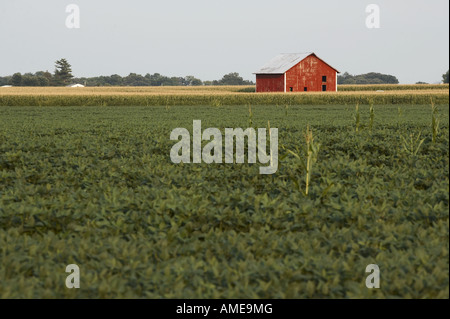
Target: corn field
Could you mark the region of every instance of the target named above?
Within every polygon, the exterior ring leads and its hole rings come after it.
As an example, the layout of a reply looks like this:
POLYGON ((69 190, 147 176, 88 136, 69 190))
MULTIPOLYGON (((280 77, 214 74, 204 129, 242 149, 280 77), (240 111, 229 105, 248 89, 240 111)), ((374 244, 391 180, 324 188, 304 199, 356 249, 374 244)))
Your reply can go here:
POLYGON ((399 86, 397 91, 392 89, 381 92, 377 92, 371 89, 374 86, 368 86, 363 90, 352 89, 335 92, 267 93, 257 93, 240 92, 252 87, 227 86, 179 87, 136 87, 62 88, 0 88, 0 106, 127 106, 131 105, 138 106, 164 106, 183 105, 187 106, 204 105, 222 106, 229 105, 324 105, 341 104, 345 105, 358 103, 367 105, 371 103, 380 104, 427 104, 432 97, 436 104, 449 104, 448 86, 440 86, 440 89, 429 88, 425 89, 414 89, 418 86, 399 86))

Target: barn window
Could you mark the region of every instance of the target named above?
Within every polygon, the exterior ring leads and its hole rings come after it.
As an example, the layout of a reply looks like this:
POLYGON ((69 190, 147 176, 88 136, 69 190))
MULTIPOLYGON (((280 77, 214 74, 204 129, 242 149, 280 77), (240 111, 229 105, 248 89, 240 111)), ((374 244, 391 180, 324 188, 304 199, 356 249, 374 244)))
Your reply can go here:
POLYGON ((326 85, 322 85, 322 91, 327 91, 327 86, 326 85))
POLYGON ((327 76, 322 76, 322 82, 327 82, 327 76))
POLYGON ((308 90, 307 87, 304 87, 304 91, 306 92, 308 90))
POLYGON ((293 87, 290 87, 290 92, 293 92, 293 87))

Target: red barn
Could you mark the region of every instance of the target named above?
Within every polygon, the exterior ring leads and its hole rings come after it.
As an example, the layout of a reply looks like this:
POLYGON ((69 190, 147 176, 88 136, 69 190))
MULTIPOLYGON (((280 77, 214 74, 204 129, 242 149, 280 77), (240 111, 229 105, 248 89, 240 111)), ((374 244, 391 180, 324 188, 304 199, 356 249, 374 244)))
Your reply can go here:
POLYGON ((291 54, 281 54, 275 57, 254 74, 256 74, 256 92, 293 92, 316 91, 337 91, 337 75, 339 71, 329 65, 313 53, 293 53, 291 54))

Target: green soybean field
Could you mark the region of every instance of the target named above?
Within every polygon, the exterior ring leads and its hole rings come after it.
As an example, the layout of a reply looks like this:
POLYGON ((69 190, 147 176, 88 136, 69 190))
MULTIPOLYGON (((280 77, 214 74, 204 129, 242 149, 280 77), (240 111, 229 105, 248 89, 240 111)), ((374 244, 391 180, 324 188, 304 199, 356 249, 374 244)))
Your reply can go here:
POLYGON ((362 104, 294 105, 229 105, 218 103, 209 105, 109 106, 0 106, 0 298, 252 298, 296 299, 317 298, 449 298, 449 109, 447 103, 395 104, 369 104, 365 99, 362 104), (171 130, 184 127, 192 134, 193 120, 202 120, 202 129, 213 127, 223 132, 228 128, 278 128, 279 158, 278 172, 271 175, 259 175, 259 164, 240 164, 172 163, 170 156, 171 147, 177 142, 170 139, 171 130), (80 270, 80 289, 66 289, 66 265, 77 264, 80 270), (380 289, 368 289, 366 266, 376 264, 380 272, 380 289))

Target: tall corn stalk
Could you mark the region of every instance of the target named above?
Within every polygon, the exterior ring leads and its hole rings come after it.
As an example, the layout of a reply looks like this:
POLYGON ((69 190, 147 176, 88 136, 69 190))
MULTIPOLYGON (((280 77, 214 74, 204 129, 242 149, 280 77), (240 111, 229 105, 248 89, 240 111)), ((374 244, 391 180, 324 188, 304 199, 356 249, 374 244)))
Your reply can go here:
POLYGON ((370 105, 370 116, 369 129, 371 133, 373 128, 375 115, 374 110, 374 105, 373 100, 371 100, 370 105))
POLYGON ((421 147, 425 140, 425 137, 424 139, 420 139, 421 135, 420 131, 418 135, 416 138, 414 134, 410 134, 409 139, 405 138, 406 137, 401 136, 402 139, 404 144, 403 146, 405 151, 409 154, 415 156, 417 155, 421 147))
MULTIPOLYGON (((269 136, 269 140, 272 141, 272 136, 271 131, 270 120, 268 120, 268 128, 269 136)), ((273 151, 274 150, 270 149, 270 163, 273 163, 273 151)), ((270 144, 270 147, 272 147, 272 144, 270 144)))
POLYGON ((434 102, 432 98, 430 98, 431 100, 432 118, 432 125, 431 123, 432 131, 432 143, 436 143, 437 139, 437 136, 439 132, 439 126, 438 109, 434 102))
MULTIPOLYGON (((308 125, 305 133, 304 134, 305 142, 305 146, 303 149, 303 156, 298 152, 293 152, 292 150, 288 150, 288 152, 295 156, 299 161, 301 165, 306 171, 305 178, 305 189, 304 194, 307 196, 309 193, 309 188, 311 180, 312 169, 314 164, 317 160, 318 155, 320 148, 320 144, 316 143, 314 139, 312 131, 308 125), (301 158, 306 157, 306 161, 301 158)), ((300 187, 297 182, 298 181, 294 181, 299 188, 300 191, 300 187)))
POLYGON ((360 116, 359 107, 359 103, 356 104, 355 119, 355 130, 357 134, 359 132, 360 122, 360 116))
POLYGON ((305 194, 308 195, 309 191, 309 185, 311 177, 312 166, 314 158, 313 159, 314 149, 314 143, 313 145, 314 140, 312 132, 309 128, 309 126, 308 126, 304 136, 305 136, 306 146, 307 155, 306 170, 306 185, 305 194))

